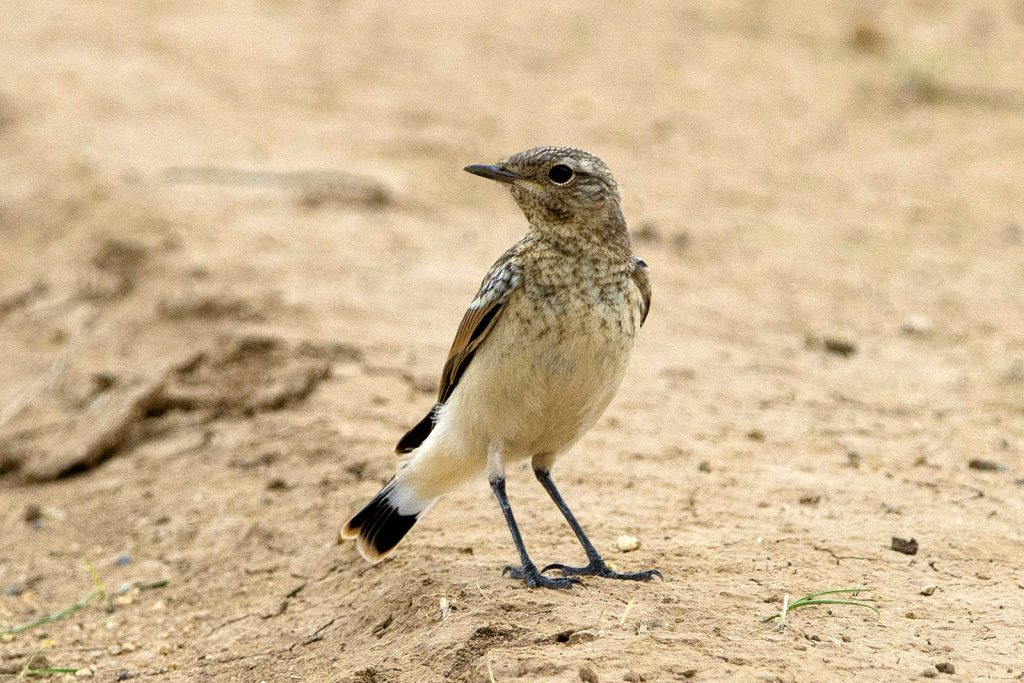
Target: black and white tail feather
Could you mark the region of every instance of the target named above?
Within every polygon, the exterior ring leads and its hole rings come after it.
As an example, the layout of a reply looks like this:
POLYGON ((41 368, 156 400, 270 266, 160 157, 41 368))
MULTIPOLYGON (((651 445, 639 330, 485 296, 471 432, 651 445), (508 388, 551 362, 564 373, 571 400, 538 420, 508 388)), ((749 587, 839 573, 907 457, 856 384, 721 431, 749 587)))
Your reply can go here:
POLYGON ((398 544, 432 505, 433 501, 418 509, 408 510, 407 493, 400 482, 393 477, 363 509, 354 515, 341 529, 340 536, 344 539, 356 539, 358 550, 362 557, 371 562, 377 562, 385 558, 398 544))

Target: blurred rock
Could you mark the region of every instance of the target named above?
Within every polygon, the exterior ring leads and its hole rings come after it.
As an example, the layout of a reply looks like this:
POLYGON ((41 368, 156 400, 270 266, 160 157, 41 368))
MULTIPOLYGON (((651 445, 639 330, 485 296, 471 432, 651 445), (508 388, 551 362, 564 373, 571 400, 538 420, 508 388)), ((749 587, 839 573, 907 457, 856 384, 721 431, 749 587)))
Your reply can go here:
POLYGON ((623 553, 635 551, 641 547, 640 541, 637 537, 628 535, 620 535, 616 541, 616 547, 618 551, 623 553))
POLYGON ((907 335, 916 335, 921 336, 929 334, 934 330, 934 322, 929 316, 921 314, 916 314, 907 317, 902 323, 900 328, 901 332, 907 335))
POLYGON ((891 542, 891 550, 908 555, 916 555, 919 548, 918 542, 913 538, 909 539, 905 539, 898 537, 892 537, 891 542))

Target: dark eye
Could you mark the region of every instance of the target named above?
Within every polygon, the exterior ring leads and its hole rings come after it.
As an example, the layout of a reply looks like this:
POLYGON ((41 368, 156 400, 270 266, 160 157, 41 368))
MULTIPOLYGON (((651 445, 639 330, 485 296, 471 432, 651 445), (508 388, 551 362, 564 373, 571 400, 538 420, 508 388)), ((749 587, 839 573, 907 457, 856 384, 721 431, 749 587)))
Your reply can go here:
POLYGON ((551 181, 558 185, 564 185, 571 181, 574 176, 574 171, 568 166, 563 164, 559 164, 552 167, 548 172, 548 176, 551 181))

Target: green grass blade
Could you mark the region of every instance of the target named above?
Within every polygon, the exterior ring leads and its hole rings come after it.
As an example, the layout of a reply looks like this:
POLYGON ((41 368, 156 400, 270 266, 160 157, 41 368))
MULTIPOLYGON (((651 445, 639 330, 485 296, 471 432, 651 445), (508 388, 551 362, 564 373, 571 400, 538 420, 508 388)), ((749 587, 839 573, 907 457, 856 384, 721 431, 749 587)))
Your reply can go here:
POLYGON ((79 600, 79 601, 68 607, 55 613, 49 614, 27 623, 15 626, 9 629, 0 632, 0 635, 12 635, 26 631, 36 627, 42 625, 56 621, 84 608, 96 597, 101 593, 98 589, 93 589, 79 600))
MULTIPOLYGON (((873 603, 873 598, 867 597, 859 600, 845 599, 831 599, 823 596, 844 595, 856 596, 861 593, 872 591, 874 589, 863 587, 855 588, 832 589, 810 593, 801 597, 794 601, 789 602, 787 613, 802 607, 820 605, 840 605, 861 607, 872 610, 877 615, 881 614, 878 609, 873 603)), ((760 623, 766 623, 782 618, 781 612, 761 618, 760 623)))

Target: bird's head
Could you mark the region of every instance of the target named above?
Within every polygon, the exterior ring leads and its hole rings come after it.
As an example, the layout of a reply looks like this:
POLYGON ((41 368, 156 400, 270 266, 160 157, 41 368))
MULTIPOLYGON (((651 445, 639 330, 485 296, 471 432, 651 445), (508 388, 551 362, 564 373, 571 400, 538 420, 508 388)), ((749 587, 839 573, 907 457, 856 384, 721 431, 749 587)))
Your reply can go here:
POLYGON ((619 208, 620 196, 618 187, 609 169, 601 159, 582 150, 568 147, 537 147, 514 154, 492 165, 471 165, 464 168, 468 172, 509 185, 513 196, 531 224, 537 228, 606 223, 609 216, 622 216, 619 208))

